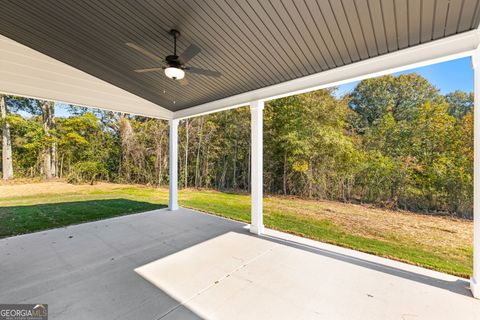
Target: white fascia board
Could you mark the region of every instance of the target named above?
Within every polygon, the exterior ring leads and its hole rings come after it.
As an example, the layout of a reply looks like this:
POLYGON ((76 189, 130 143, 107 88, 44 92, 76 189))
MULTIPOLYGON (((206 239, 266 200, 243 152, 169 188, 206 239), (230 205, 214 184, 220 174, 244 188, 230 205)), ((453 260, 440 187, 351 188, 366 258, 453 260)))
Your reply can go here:
POLYGON ((172 119, 175 113, 109 83, 32 49, 6 37, 0 35, 0 93, 22 96, 45 100, 50 100, 75 105, 89 107, 162 119, 172 119))
POLYGON ((326 71, 240 94, 178 111, 174 113, 174 119, 182 119, 248 105, 251 101, 260 100, 265 101, 343 84, 368 78, 380 76, 419 67, 464 57, 471 55, 480 43, 480 35, 478 30, 474 30, 463 33, 379 56, 326 71))

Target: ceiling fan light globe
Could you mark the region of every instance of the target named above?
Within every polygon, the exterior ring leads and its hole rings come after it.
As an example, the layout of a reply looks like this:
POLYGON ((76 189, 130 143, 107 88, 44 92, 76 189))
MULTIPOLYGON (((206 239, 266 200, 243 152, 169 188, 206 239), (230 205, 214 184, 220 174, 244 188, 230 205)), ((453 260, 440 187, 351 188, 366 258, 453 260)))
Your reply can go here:
POLYGON ((180 80, 184 78, 185 74, 184 70, 177 68, 173 67, 169 67, 164 70, 166 76, 169 78, 176 80, 180 80))

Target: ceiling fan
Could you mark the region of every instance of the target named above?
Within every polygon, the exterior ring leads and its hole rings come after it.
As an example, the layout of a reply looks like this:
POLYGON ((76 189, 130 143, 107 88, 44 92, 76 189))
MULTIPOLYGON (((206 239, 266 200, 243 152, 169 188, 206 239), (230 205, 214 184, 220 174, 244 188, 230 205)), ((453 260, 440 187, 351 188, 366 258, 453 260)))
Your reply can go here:
POLYGON ((173 54, 167 56, 163 59, 154 54, 142 47, 134 43, 128 42, 126 45, 150 58, 160 62, 164 64, 164 66, 144 69, 133 70, 138 73, 142 73, 164 71, 165 75, 169 78, 176 80, 180 80, 184 78, 186 72, 213 77, 220 77, 222 73, 215 71, 203 69, 185 65, 189 61, 198 54, 201 50, 198 46, 191 44, 184 52, 177 56, 177 50, 176 46, 178 37, 180 36, 180 32, 172 28, 168 33, 173 36, 174 43, 173 54))

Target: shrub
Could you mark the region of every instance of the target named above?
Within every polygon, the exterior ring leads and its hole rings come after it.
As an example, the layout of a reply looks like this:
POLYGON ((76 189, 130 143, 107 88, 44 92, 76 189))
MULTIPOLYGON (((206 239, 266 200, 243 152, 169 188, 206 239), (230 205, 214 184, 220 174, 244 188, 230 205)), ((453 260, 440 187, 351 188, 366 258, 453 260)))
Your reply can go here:
POLYGON ((69 174, 67 178, 67 181, 74 184, 89 183, 93 185, 97 180, 104 179, 108 177, 108 172, 103 163, 98 162, 94 161, 82 161, 84 162, 79 162, 74 165, 69 174))

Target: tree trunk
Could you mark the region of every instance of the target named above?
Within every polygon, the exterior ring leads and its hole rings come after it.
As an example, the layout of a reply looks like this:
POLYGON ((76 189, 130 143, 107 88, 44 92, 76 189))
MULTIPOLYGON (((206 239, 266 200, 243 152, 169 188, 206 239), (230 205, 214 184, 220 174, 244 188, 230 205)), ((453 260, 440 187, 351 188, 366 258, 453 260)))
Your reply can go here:
POLYGON ((228 162, 226 156, 225 156, 223 160, 223 168, 219 183, 219 185, 221 189, 225 189, 226 187, 226 178, 228 166, 228 162))
POLYGON ((312 190, 313 184, 312 182, 313 178, 313 174, 311 161, 308 161, 307 180, 308 178, 308 198, 312 198, 313 193, 312 190))
POLYGON ((45 178, 48 180, 53 177, 52 164, 52 147, 50 139, 52 134, 50 132, 52 124, 51 122, 52 118, 51 114, 53 109, 52 102, 48 101, 43 101, 41 105, 42 115, 43 128, 46 141, 43 152, 44 172, 45 178))
POLYGON ((130 163, 131 155, 131 150, 133 142, 133 130, 129 119, 126 114, 122 113, 119 120, 119 131, 121 143, 121 156, 122 154, 119 170, 120 176, 127 182, 132 182, 130 172, 131 174, 131 167, 130 163))
POLYGON ((234 145, 233 165, 233 175, 232 188, 235 190, 237 187, 237 165, 236 167, 237 159, 238 143, 236 137, 234 145))
POLYGON ((198 188, 199 186, 200 165, 200 153, 202 145, 203 131, 203 117, 200 117, 199 137, 198 144, 196 160, 195 177, 195 187, 198 188))
POLYGON ((162 141, 160 140, 159 148, 157 153, 158 177, 158 186, 161 186, 162 184, 162 178, 163 173, 162 166, 163 163, 162 158, 163 157, 162 152, 162 144, 161 146, 162 141))
MULTIPOLYGON (((51 164, 52 176, 54 177, 58 177, 57 168, 57 145, 55 141, 53 141, 51 147, 51 164)), ((55 130, 56 125, 54 107, 54 103, 50 104, 51 109, 49 114, 50 118, 50 128, 51 130, 55 130)))
POLYGON ((185 121, 186 138, 185 147, 185 154, 184 173, 184 188, 187 188, 188 186, 188 161, 189 141, 189 121, 187 118, 185 121))
POLYGON ((52 179, 52 175, 51 158, 51 152, 50 148, 47 147, 44 151, 44 169, 45 179, 49 180, 52 179))
POLYGON ((283 174, 283 192, 285 196, 287 193, 287 154, 285 151, 284 157, 283 174))
MULTIPOLYGON (((157 158, 156 160, 158 185, 159 187, 162 185, 163 179, 163 143, 164 129, 162 129, 158 134, 159 136, 155 139, 156 143, 156 152, 157 158)), ((160 126, 160 122, 156 122, 157 126, 160 126)))
POLYGON ((62 154, 60 162, 59 173, 59 177, 62 178, 63 178, 63 169, 64 159, 64 155, 62 154))
POLYGON ((160 146, 159 161, 159 165, 158 178, 159 176, 158 184, 159 188, 163 183, 163 172, 164 174, 163 167, 164 162, 163 155, 163 146, 160 146))
POLYGON ((0 116, 3 123, 2 128, 2 163, 3 179, 6 180, 13 178, 13 168, 12 147, 10 129, 10 125, 6 119, 7 115, 7 111, 6 98, 4 95, 0 95, 0 116))
POLYGON ((209 176, 209 150, 210 144, 207 143, 206 147, 205 158, 205 168, 204 172, 205 188, 208 188, 209 186, 209 181, 210 183, 209 176))

